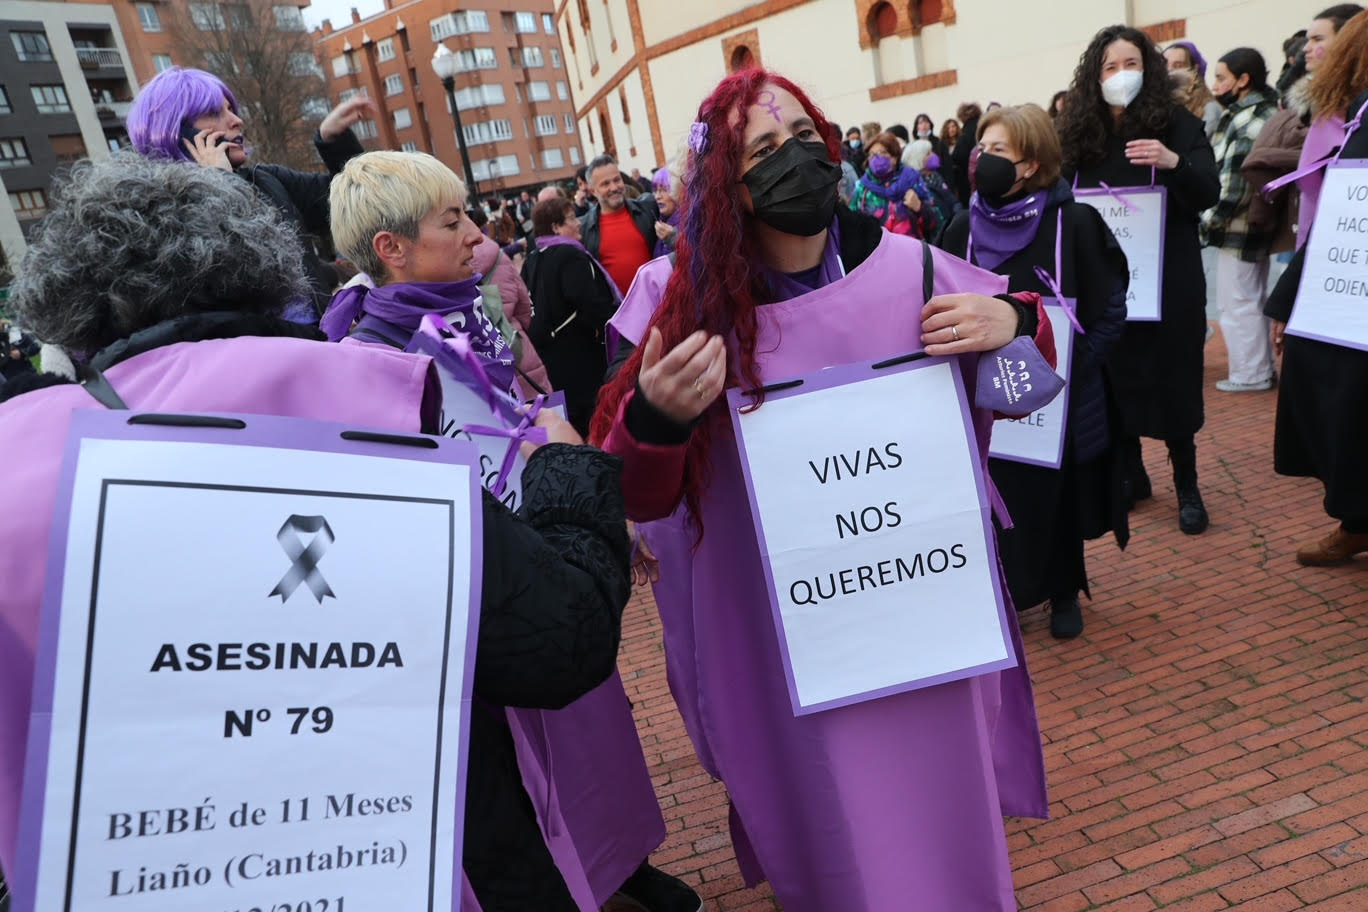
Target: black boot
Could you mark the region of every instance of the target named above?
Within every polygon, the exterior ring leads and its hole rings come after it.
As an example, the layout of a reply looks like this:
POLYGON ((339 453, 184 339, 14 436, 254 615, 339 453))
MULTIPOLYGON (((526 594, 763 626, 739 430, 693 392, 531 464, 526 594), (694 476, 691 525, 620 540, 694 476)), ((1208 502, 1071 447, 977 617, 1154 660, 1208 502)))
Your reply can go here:
POLYGON ((644 862, 628 879, 615 895, 614 899, 627 901, 648 912, 702 912, 704 902, 695 891, 682 881, 644 862))
POLYGON ((1050 623, 1050 630, 1053 637, 1059 639, 1070 639, 1078 637, 1082 633, 1084 626, 1080 604, 1076 595, 1071 597, 1059 597, 1051 599, 1050 608, 1051 612, 1050 623))
POLYGON ((1170 458, 1172 464, 1179 507, 1179 527, 1185 534, 1196 535, 1205 531, 1209 525, 1209 517, 1198 489, 1194 441, 1190 439, 1183 441, 1167 441, 1170 458))

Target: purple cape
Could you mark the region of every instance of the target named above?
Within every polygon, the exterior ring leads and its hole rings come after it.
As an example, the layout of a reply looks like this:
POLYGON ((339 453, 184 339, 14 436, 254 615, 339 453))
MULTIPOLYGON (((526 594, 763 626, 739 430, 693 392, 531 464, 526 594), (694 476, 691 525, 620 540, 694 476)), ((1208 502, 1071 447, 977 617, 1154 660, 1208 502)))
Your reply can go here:
MULTIPOLYGON (((739 459, 729 426, 721 425, 710 454, 713 475, 701 507, 706 532, 696 551, 686 508, 641 528, 660 560, 661 582, 654 589, 664 628, 670 687, 703 766, 725 782, 732 802, 731 826, 736 855, 748 883, 769 879, 786 912, 885 912, 910 908, 1006 912, 1016 909, 1002 815, 1047 816, 1043 756, 1023 647, 1013 621, 1013 646, 1022 664, 1014 669, 800 717, 792 711, 739 459)), ((919 351, 922 254, 919 242, 886 233, 876 251, 849 275, 822 288, 760 308, 756 356, 762 380, 791 378, 827 366, 919 351)), ((613 323, 621 336, 638 343, 668 277, 668 260, 646 265, 613 323)), ((935 250, 936 292, 1002 293, 1007 281, 935 250)), ((974 411, 980 458, 986 462, 992 415, 974 411)), ((972 400, 975 357, 967 357, 963 374, 972 400)))

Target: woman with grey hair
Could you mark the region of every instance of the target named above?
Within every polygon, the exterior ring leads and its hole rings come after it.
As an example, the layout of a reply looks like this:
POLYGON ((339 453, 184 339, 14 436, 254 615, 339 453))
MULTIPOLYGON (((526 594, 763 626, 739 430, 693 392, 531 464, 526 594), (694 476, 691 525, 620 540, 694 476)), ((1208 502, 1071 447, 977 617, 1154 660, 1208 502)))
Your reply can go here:
MULTIPOLYGON (((74 353, 84 387, 52 374, 0 391, 0 452, 11 454, 0 477, 0 577, 8 586, 0 607, 0 868, 13 870, 39 623, 59 469, 74 410, 125 407, 176 412, 252 413, 340 422, 410 433, 434 431, 441 395, 430 359, 382 347, 326 345, 318 331, 281 320, 279 311, 306 286, 296 234, 271 207, 262 207, 248 184, 224 171, 151 161, 131 154, 79 165, 56 191, 53 209, 34 234, 11 291, 14 314, 36 334, 74 353)), ((486 493, 482 506, 483 565, 474 695, 485 706, 564 707, 599 685, 614 670, 623 608, 630 593, 629 555, 618 459, 585 446, 564 421, 545 410, 537 417, 552 442, 530 453, 523 476, 524 505, 517 517, 486 493)), ((466 851, 501 852, 503 875, 523 904, 491 902, 485 908, 570 909, 568 898, 525 797, 502 711, 473 713, 468 753, 466 851)), ((477 898, 466 881, 467 901, 477 898)))

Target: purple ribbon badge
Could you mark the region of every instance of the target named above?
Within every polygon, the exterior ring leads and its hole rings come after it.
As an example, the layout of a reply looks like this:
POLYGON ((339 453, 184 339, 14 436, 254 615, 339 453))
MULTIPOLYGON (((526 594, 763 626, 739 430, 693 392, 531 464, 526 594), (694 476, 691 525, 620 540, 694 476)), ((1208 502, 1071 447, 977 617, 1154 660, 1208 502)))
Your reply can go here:
POLYGON ((980 354, 975 399, 976 406, 1012 417, 1023 417, 1047 405, 1064 389, 1065 382, 1049 364, 1031 338, 1018 337, 1004 347, 980 354))

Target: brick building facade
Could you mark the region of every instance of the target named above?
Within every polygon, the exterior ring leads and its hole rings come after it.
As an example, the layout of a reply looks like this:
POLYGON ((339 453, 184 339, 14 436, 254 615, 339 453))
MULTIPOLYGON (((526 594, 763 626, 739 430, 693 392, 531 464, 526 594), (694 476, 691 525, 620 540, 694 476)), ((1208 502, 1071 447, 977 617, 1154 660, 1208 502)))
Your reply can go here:
POLYGON ((315 33, 319 57, 328 81, 329 103, 336 104, 362 91, 376 101, 380 116, 359 130, 367 147, 429 152, 464 175, 448 97, 430 62, 440 41, 460 58, 461 70, 456 77, 456 96, 474 176, 482 194, 515 192, 570 178, 582 162, 568 77, 554 23, 552 0, 475 0, 456 11, 451 0, 413 0, 404 4, 386 0, 386 10, 364 20, 353 11, 352 21, 335 28, 327 19, 315 33))

